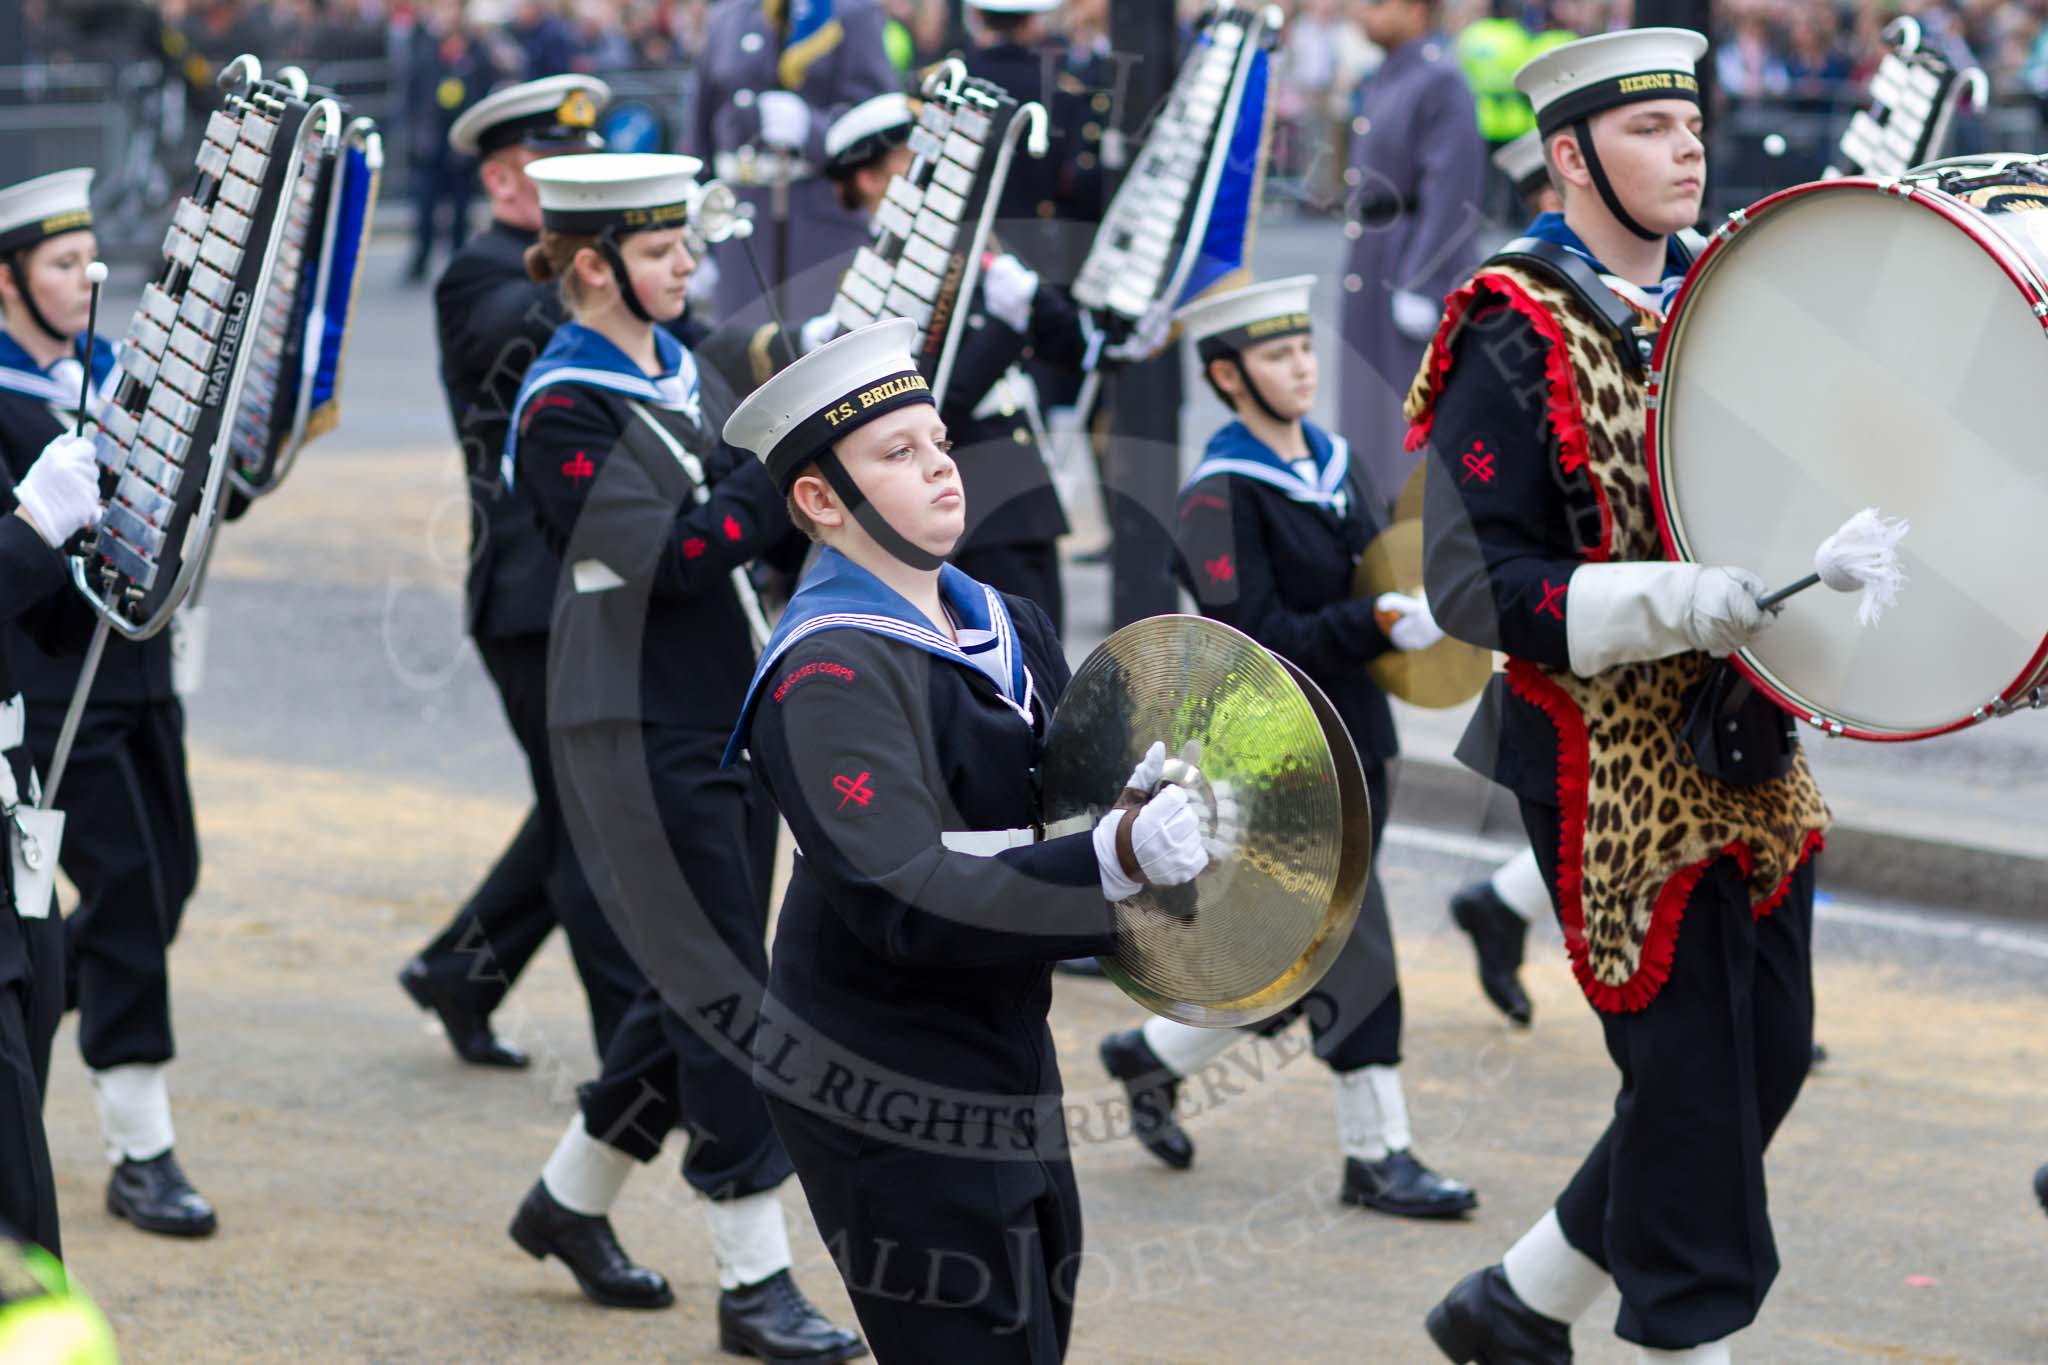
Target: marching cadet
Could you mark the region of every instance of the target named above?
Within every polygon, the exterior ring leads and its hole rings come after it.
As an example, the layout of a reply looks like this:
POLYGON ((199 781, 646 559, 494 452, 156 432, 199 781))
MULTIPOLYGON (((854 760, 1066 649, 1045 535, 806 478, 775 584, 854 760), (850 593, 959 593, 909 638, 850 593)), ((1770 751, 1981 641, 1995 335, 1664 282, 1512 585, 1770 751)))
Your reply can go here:
MULTIPOLYGON (((1519 980, 1530 921, 1551 909, 1550 893, 1533 852, 1526 850, 1500 865, 1487 879, 1467 885, 1454 894, 1449 906, 1452 919, 1473 942, 1482 993, 1517 1027, 1527 1027, 1533 1019, 1533 1004, 1519 980)), ((1550 181, 1540 134, 1532 129, 1495 150, 1491 161, 1513 188, 1529 216, 1562 212, 1562 200, 1550 181)))
MULTIPOLYGON (((8 856, 0 860, 0 1090, 0 1227, 10 1226, 53 1255, 61 1255, 56 1194, 41 1112, 51 1048, 64 1007, 64 929, 48 881, 51 850, 18 808, 33 805, 38 790, 24 746, 25 706, 7 651, 0 651, 0 824, 4 824, 8 856)), ((62 547, 72 536, 97 524, 100 511, 97 463, 91 441, 64 430, 41 449, 17 481, 15 443, 22 435, 17 396, 41 406, 77 405, 78 365, 38 364, 7 333, 0 340, 0 443, 9 457, 0 464, 0 581, 0 619, 12 633, 29 631, 55 651, 83 645, 62 547)), ((0 194, 0 254, 30 218, 39 226, 47 203, 28 204, 30 185, 0 194)))
POLYGON ((799 848, 779 918, 771 979, 754 1035, 755 1075, 879 1362, 1052 1363, 1066 1352, 1082 1245, 1079 1199, 1068 1154, 1056 1053, 1047 1023, 1054 961, 1108 951, 1116 941, 1119 900, 1193 879, 1208 862, 1202 827, 1181 786, 1158 788, 1165 750, 1156 744, 1095 830, 1041 840, 1036 774, 1050 717, 1069 676, 1058 639, 1042 609, 975 581, 944 560, 967 525, 962 486, 925 381, 910 355, 916 324, 900 318, 861 329, 801 358, 754 393, 725 424, 728 439, 758 455, 799 526, 823 546, 763 653, 726 757, 749 747, 799 848))
MULTIPOLYGON (((145 1231, 202 1237, 216 1230, 216 1213, 187 1180, 172 1150, 174 1134, 165 1072, 175 1053, 170 1008, 167 952, 197 881, 199 849, 186 770, 183 709, 172 680, 170 632, 141 641, 110 638, 84 707, 61 793, 67 817, 60 864, 80 896, 64 927, 71 1004, 79 1010, 79 1046, 92 1081, 106 1150, 113 1169, 105 1197, 109 1211, 145 1231)), ((116 376, 113 348, 102 342, 88 358, 81 347, 93 298, 86 271, 97 255, 89 204, 90 170, 69 170, 0 191, 0 451, 18 481, 52 438, 70 429, 85 364, 90 364, 97 394, 109 394, 116 376)), ((81 669, 80 658, 53 655, 17 628, 4 636, 9 666, 27 704, 26 740, 36 765, 47 773, 81 669)), ((89 614, 81 597, 66 607, 89 614)))
POLYGON ((561 799, 574 842, 610 922, 651 982, 628 1010, 562 1139, 517 1213, 509 1233, 529 1255, 560 1257, 596 1303, 651 1309, 674 1302, 666 1279, 631 1262, 615 1239, 607 1215, 635 1161, 653 1161, 670 1130, 689 1125, 683 1176, 703 1196, 720 1285, 719 1338, 724 1349, 773 1360, 844 1361, 864 1353, 858 1338, 829 1324, 795 1286, 778 1188, 792 1171, 749 1075, 749 1058, 720 1022, 752 1010, 765 973, 767 873, 753 788, 744 770, 720 770, 720 756, 752 671, 757 611, 743 565, 792 530, 776 490, 753 463, 720 442, 710 422, 730 403, 700 379, 693 357, 661 324, 679 317, 701 239, 691 225, 699 161, 674 155, 617 154, 552 157, 526 168, 538 186, 542 231, 526 260, 535 279, 560 281, 570 317, 528 371, 507 428, 506 468, 515 487, 524 486, 564 561, 550 637, 548 721, 561 799))
POLYGON ((1713 663, 1751 642, 1766 622, 1754 573, 1665 560, 1645 469, 1646 380, 1637 332, 1654 334, 1690 260, 1677 234, 1697 219, 1706 168, 1694 66, 1707 42, 1692 30, 1651 28, 1581 39, 1530 61, 1516 81, 1531 100, 1564 209, 1529 226, 1530 250, 1488 262, 1456 293, 1408 402, 1417 444, 1431 452, 1425 495, 1428 598, 1450 634, 1508 654, 1459 750, 1461 758, 1516 794, 1580 984, 1597 1013, 1621 1082, 1610 1122, 1551 1209, 1495 1265, 1466 1277, 1427 1317, 1429 1333, 1450 1360, 1571 1361, 1570 1328, 1611 1281, 1622 1296, 1616 1331, 1647 1361, 1728 1362, 1731 1337, 1753 1321, 1779 1268, 1766 1199, 1764 1153, 1808 1074, 1812 1033, 1811 940, 1814 860, 1830 818, 1785 715, 1761 696, 1708 691, 1731 675, 1713 663), (1706 695, 1716 744, 1683 734, 1687 700, 1706 695), (1630 329, 1605 321, 1623 303, 1630 329))
POLYGON ((489 1017, 558 920, 563 925, 586 993, 597 1051, 602 1056, 626 1009, 647 983, 603 916, 563 825, 546 727, 547 635, 561 563, 543 539, 531 498, 520 487, 507 488, 500 473, 510 411, 528 367, 565 318, 558 288, 528 275, 524 255, 539 239, 541 207, 525 166, 543 157, 601 149, 594 123, 610 92, 595 78, 572 75, 536 80, 493 93, 467 110, 449 132, 456 153, 477 159, 493 222, 459 250, 434 288, 442 380, 466 471, 472 516, 465 621, 528 763, 536 801, 511 844, 456 918, 401 970, 400 983, 418 1005, 437 1013, 458 1056, 475 1065, 521 1067, 527 1056, 492 1033, 489 1017))
MULTIPOLYGON (((1300 276, 1210 295, 1174 315, 1216 393, 1237 416, 1211 439, 1180 495, 1175 572, 1205 615, 1231 625, 1297 665, 1326 693, 1352 737, 1364 768, 1378 848, 1389 812, 1389 766, 1399 748, 1388 701, 1363 666, 1389 649, 1424 649, 1442 638, 1423 601, 1390 592, 1372 601, 1350 595, 1355 561, 1380 529, 1352 471, 1347 444, 1306 419, 1319 385, 1309 306, 1314 277, 1300 276)), ((1477 1206, 1470 1188, 1432 1172, 1415 1156, 1399 1070, 1403 1009, 1384 894, 1374 870, 1348 942, 1322 981, 1303 1000, 1255 1029, 1270 1034, 1307 1015, 1317 1053, 1334 1075, 1344 1202, 1412 1218, 1454 1217, 1477 1206)), ((1131 1097, 1135 1133, 1152 1154, 1176 1169, 1191 1165, 1195 1148, 1173 1115, 1179 1084, 1241 1041, 1233 1030, 1199 1028, 1156 1017, 1103 1040, 1099 1055, 1131 1097)))
MULTIPOLYGON (((840 114, 864 99, 900 87, 900 77, 888 57, 884 35, 885 15, 875 0, 844 0, 832 6, 800 6, 793 0, 716 0, 706 19, 694 125, 684 149, 699 157, 754 210, 757 233, 752 247, 781 296, 780 316, 793 322, 828 308, 840 275, 836 265, 866 241, 866 223, 836 202, 834 187, 821 176, 826 131, 840 114), (821 12, 829 17, 809 33, 793 28, 821 12)), ((759 284, 740 241, 716 249, 714 311, 721 322, 763 311, 759 284)))
POLYGON ((1382 505, 1394 497, 1415 461, 1404 450, 1403 398, 1440 315, 1443 297, 1471 266, 1475 233, 1482 220, 1486 162, 1471 95, 1447 42, 1436 33, 1437 7, 1432 0, 1375 0, 1361 9, 1365 35, 1387 52, 1381 67, 1361 87, 1353 129, 1344 232, 1351 242, 1345 266, 1342 340, 1348 364, 1340 395, 1340 430, 1355 450, 1370 498, 1382 505))

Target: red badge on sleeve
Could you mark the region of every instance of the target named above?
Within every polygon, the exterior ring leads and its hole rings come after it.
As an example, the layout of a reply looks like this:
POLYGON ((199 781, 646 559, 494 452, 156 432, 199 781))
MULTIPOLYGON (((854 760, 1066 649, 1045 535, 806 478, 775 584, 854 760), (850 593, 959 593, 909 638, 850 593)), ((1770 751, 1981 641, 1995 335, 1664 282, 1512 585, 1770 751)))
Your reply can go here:
POLYGON ((725 517, 722 529, 727 541, 737 542, 742 538, 743 528, 734 516, 729 514, 725 517))
POLYGON ((1228 583, 1234 579, 1234 567, 1228 554, 1224 554, 1204 562, 1204 569, 1212 583, 1217 584, 1228 583))
POLYGON ((1542 598, 1533 609, 1536 615, 1547 615, 1561 622, 1565 620, 1564 604, 1569 581, 1555 586, 1546 578, 1542 584, 1542 598))
POLYGON ((832 779, 833 790, 839 794, 838 811, 845 812, 850 802, 861 809, 868 806, 874 793, 868 785, 870 774, 869 770, 860 770, 857 775, 846 773, 835 775, 832 779))
POLYGON ((585 451, 578 450, 572 460, 565 462, 561 465, 561 471, 573 484, 592 477, 594 473, 594 465, 589 459, 585 451))
POLYGON ((1470 451, 1463 456, 1464 475, 1460 481, 1469 483, 1476 479, 1483 484, 1491 483, 1496 473, 1493 453, 1486 448, 1483 441, 1475 441, 1470 451))
POLYGON ((692 537, 684 541, 681 548, 686 559, 694 560, 702 556, 706 549, 706 542, 700 538, 692 537))

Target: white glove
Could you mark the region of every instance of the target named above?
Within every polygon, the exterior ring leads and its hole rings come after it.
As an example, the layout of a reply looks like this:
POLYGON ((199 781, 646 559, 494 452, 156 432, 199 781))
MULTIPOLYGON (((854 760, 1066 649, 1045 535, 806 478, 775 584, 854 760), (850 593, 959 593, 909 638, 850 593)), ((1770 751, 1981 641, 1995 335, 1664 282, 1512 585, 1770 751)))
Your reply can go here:
POLYGON ((76 533, 97 525, 102 510, 99 495, 99 472, 94 440, 66 433, 49 442, 15 488, 18 503, 41 535, 53 547, 60 547, 76 533))
POLYGON ((1396 592, 1381 593, 1375 600, 1374 607, 1377 616, 1395 615, 1396 619, 1382 625, 1387 637, 1397 650, 1410 652, 1429 648, 1444 639, 1444 633, 1435 621, 1424 596, 1411 596, 1396 592))
POLYGON ((756 93, 756 104, 759 112, 761 141, 771 146, 792 150, 800 149, 806 144, 813 117, 810 106, 796 93, 784 90, 772 90, 756 93))
POLYGON ((1121 363, 1142 361, 1156 354, 1165 346, 1172 327, 1172 309, 1166 301, 1153 304, 1138 321, 1124 341, 1107 348, 1104 353, 1109 360, 1121 363))
POLYGON ((1748 645, 1769 620, 1756 603, 1764 585, 1757 576, 1739 568, 1708 567, 1687 563, 1634 562, 1581 565, 1570 577, 1565 612, 1571 671, 1587 678, 1618 664, 1654 660, 1695 649, 1722 658, 1748 645))
POLYGON ((1426 342, 1434 336, 1442 316, 1441 304, 1427 296, 1404 290, 1394 290, 1391 300, 1391 316, 1397 331, 1410 342, 1426 342))
POLYGON ((799 354, 806 355, 828 343, 842 332, 843 328, 837 317, 831 311, 807 319, 802 325, 799 332, 799 354))
POLYGON ((1033 301, 1039 286, 1039 277, 1013 256, 1007 254, 996 257, 984 270, 981 279, 982 296, 987 313, 1019 333, 1028 331, 1033 301))
POLYGON ((1113 808, 1097 823, 1092 838, 1098 862, 1100 882, 1105 898, 1115 903, 1137 895, 1146 885, 1175 886, 1193 880, 1210 861, 1200 822, 1185 788, 1170 784, 1132 816, 1126 808, 1113 808), (1118 831, 1127 818, 1131 820, 1130 843, 1143 880, 1134 880, 1124 871, 1117 852, 1118 831))

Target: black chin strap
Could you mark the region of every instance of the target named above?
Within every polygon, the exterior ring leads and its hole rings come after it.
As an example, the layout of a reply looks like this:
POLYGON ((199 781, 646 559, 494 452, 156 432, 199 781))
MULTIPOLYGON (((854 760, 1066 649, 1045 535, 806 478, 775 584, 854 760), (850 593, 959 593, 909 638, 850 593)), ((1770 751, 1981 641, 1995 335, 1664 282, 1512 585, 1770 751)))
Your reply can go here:
POLYGON ((1590 176, 1604 203, 1617 222, 1633 234, 1646 241, 1662 240, 1663 234, 1651 232, 1638 223, 1625 209, 1617 196, 1597 154, 1588 118, 1580 118, 1573 123, 1572 128, 1590 176))
POLYGON ((1266 399, 1244 365, 1241 355, 1232 354, 1229 358, 1236 369, 1247 392, 1262 412, 1274 421, 1283 425, 1287 424, 1290 420, 1281 416, 1266 399))
POLYGON ((629 311, 639 320, 653 325, 655 321, 643 306, 634 289, 618 246, 614 230, 608 227, 598 236, 597 244, 613 275, 629 311))
POLYGON ((73 339, 64 335, 51 325, 34 300, 26 276, 20 267, 22 251, 7 253, 4 259, 5 266, 15 282, 17 291, 31 321, 52 341, 62 344, 70 344, 73 339))
POLYGON ((839 460, 835 451, 828 448, 816 458, 817 466, 853 517, 882 549, 909 567, 925 571, 936 570, 945 563, 945 558, 922 549, 901 535, 868 500, 839 460))

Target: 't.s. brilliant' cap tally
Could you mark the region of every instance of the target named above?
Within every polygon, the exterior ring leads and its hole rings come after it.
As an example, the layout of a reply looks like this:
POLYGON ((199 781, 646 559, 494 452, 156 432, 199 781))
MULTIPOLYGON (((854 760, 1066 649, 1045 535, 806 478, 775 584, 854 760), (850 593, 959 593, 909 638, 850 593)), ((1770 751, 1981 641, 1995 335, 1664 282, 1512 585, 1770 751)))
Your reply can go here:
POLYGON ((603 150, 604 140, 595 130, 596 119, 611 99, 610 89, 603 81, 585 75, 559 75, 514 85, 489 94, 458 117, 448 133, 449 146, 459 154, 481 157, 515 144, 550 153, 603 150))
POLYGON ((882 156, 887 151, 908 141, 916 121, 916 112, 909 98, 898 92, 888 92, 871 98, 853 106, 832 123, 826 134, 824 144, 826 174, 842 180, 882 156))
POLYGON ((1173 316, 1183 335, 1205 360, 1215 354, 1232 354, 1276 338, 1311 331, 1310 301, 1316 276, 1303 275, 1252 285, 1207 296, 1178 310, 1173 316))
POLYGON ((562 155, 530 163, 524 171, 537 185, 544 229, 571 234, 597 234, 608 230, 631 232, 680 227, 686 223, 700 189, 695 179, 703 164, 690 156, 649 153, 562 155))
POLYGON ((0 254, 26 249, 54 235, 91 228, 90 188, 95 172, 90 168, 78 168, 43 175, 0 190, 0 254))
POLYGON ((890 319, 850 332, 807 354, 763 384, 736 409, 723 427, 726 441, 761 458, 775 484, 786 493, 802 469, 836 441, 881 416, 912 403, 932 404, 931 391, 911 352, 919 330, 910 319, 890 319))
POLYGON ((1521 67, 1514 78, 1515 87, 1532 102, 1541 135, 1546 138, 1579 119, 1632 102, 1673 98, 1699 102, 1695 65, 1708 46, 1704 36, 1693 30, 1669 27, 1626 29, 1582 39, 1545 51, 1521 67))

